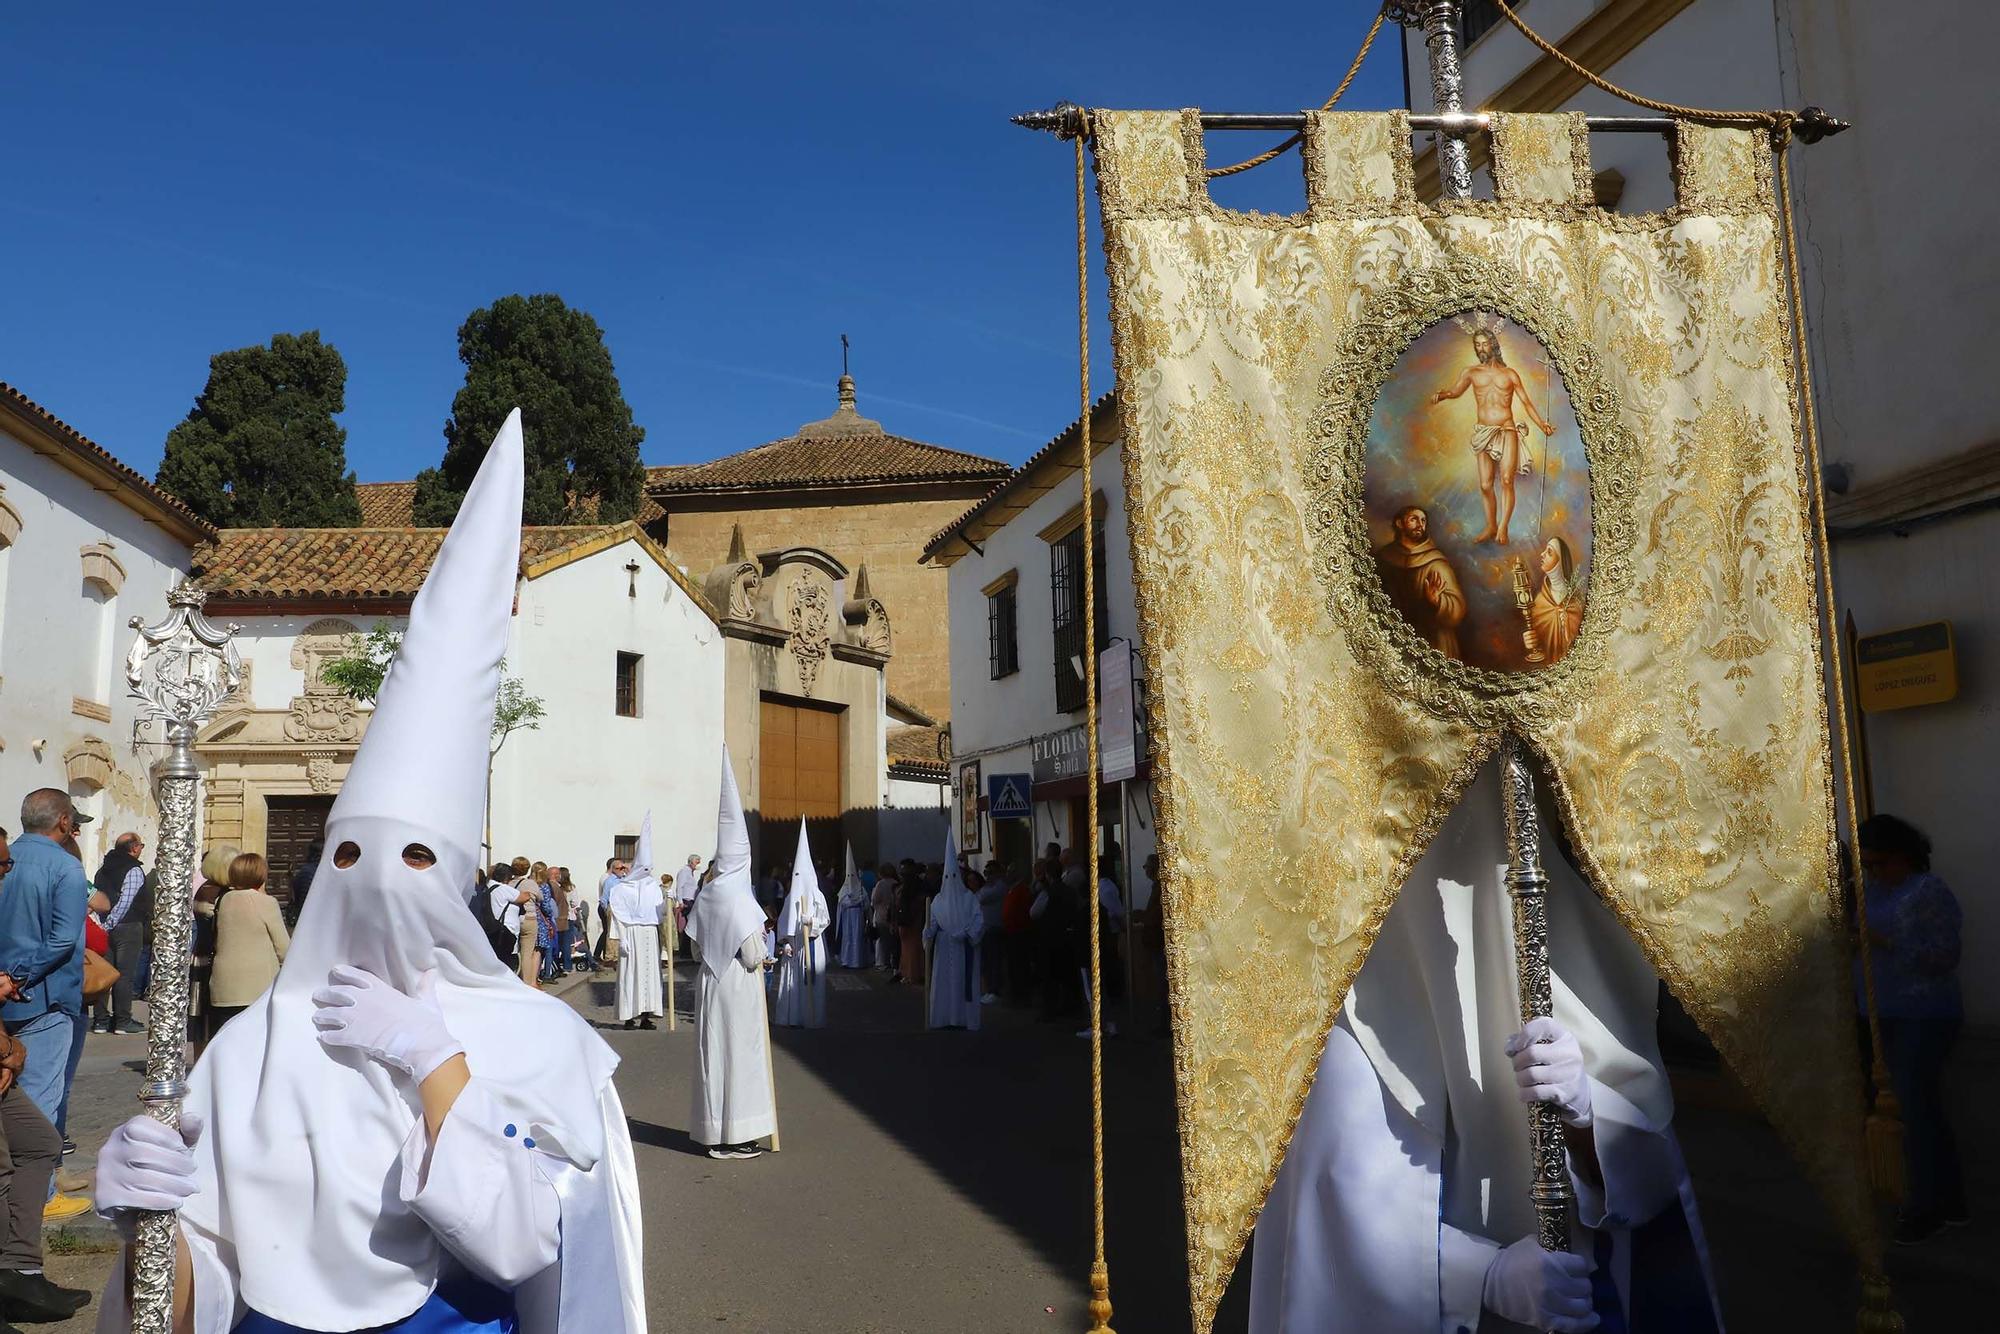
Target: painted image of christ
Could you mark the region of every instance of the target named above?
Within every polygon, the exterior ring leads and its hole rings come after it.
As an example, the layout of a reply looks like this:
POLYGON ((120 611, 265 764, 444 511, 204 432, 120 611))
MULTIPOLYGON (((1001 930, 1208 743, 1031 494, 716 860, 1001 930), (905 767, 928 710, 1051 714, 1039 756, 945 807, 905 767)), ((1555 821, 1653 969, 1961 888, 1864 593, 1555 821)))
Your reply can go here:
POLYGON ((1483 531, 1471 540, 1476 543, 1509 544, 1508 529, 1515 509, 1515 477, 1530 470, 1522 439, 1528 424, 1517 420, 1516 409, 1547 436, 1555 434, 1555 427, 1538 411, 1519 373, 1505 363, 1497 330, 1482 323, 1470 325, 1475 363, 1466 367, 1452 386, 1435 391, 1434 405, 1457 399, 1472 391, 1477 424, 1471 428, 1470 443, 1476 462, 1486 523, 1483 531))
POLYGON ((1589 460, 1566 384, 1547 345, 1519 322, 1493 311, 1468 310, 1439 319, 1418 333, 1398 357, 1374 396, 1364 443, 1363 505, 1370 567, 1388 606, 1425 650, 1475 669, 1507 673, 1538 673, 1570 658, 1584 630, 1593 549, 1589 460), (1468 438, 1477 464, 1467 468, 1468 438))

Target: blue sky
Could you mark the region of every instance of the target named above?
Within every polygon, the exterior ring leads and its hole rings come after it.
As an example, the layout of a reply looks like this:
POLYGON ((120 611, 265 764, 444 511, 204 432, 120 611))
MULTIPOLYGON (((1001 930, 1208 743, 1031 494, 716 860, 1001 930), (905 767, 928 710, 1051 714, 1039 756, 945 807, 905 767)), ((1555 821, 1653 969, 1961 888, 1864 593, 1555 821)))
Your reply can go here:
MULTIPOLYGON (((1018 462, 1075 416, 1072 166, 1068 145, 1007 125, 1008 114, 1068 98, 1096 106, 1271 110, 1316 105, 1337 81, 1374 12, 1365 0, 1265 12, 1201 4, 885 3, 643 6, 495 3, 11 6, 0 18, 0 107, 12 180, 0 207, 7 299, 0 321, 0 375, 150 476, 164 439, 203 386, 211 353, 316 328, 346 356, 348 459, 363 481, 405 478, 438 460, 451 399, 461 380, 454 333, 467 312, 505 293, 552 291, 599 319, 654 464, 708 458, 775 438, 831 411, 841 332, 851 336, 863 409, 895 432, 1018 462)), ((1229 204, 1291 210, 1302 193, 1294 155, 1217 191, 1229 204)), ((1402 104, 1397 32, 1388 28, 1345 105, 1359 109, 1402 104)), ((1098 387, 1109 386, 1100 258, 1093 254, 1098 387)), ((1275 136, 1231 135, 1210 156, 1253 152, 1275 136)))

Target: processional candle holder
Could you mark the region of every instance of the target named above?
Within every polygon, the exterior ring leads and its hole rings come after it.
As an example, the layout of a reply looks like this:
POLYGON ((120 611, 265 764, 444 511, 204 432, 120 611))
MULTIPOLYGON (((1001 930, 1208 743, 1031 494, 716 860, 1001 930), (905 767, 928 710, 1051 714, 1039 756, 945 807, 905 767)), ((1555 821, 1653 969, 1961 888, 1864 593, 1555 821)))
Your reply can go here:
MULTIPOLYGON (((168 590, 168 615, 151 626, 135 615, 128 624, 139 633, 127 658, 126 677, 131 695, 141 703, 140 724, 157 720, 164 725, 167 752, 151 769, 159 817, 152 931, 154 962, 148 1000, 145 1080, 138 1096, 150 1116, 178 1130, 186 1084, 186 1044, 190 1005, 191 886, 197 861, 196 803, 199 772, 192 747, 196 735, 243 679, 235 624, 217 628, 203 613, 206 591, 184 579, 168 590)), ((130 1271, 132 1327, 136 1334, 170 1334, 176 1251, 176 1214, 170 1211, 141 1214, 130 1271)))

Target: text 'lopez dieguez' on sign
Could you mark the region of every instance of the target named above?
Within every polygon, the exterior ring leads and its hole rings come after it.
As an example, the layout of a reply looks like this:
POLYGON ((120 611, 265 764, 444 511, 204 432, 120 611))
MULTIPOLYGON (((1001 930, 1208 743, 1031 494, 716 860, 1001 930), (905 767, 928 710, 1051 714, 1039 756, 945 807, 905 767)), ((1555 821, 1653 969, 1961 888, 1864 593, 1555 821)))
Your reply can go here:
POLYGON ((1863 712, 1877 712, 1949 701, 1957 694, 1955 647, 1950 621, 1940 621, 1857 638, 1855 650, 1858 701, 1863 712))

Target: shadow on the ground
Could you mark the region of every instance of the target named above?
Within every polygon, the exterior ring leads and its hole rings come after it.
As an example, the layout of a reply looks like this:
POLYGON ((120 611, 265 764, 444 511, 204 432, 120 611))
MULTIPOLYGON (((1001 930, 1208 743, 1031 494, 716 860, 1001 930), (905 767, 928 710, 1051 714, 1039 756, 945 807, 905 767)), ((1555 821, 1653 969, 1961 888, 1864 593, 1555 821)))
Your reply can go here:
MULTIPOLYGON (((1057 1320, 1083 1328, 1092 1255, 1089 1043, 1076 1037, 1077 1021, 1042 1022, 1026 1011, 988 1005, 978 1033, 922 1031, 922 990, 872 984, 862 989, 841 988, 832 996, 832 1025, 820 1030, 773 1029, 774 1043, 953 1184, 956 1190, 1074 1276, 1074 1306, 1057 1320)), ((1188 1327, 1188 1301, 1170 1047, 1162 1038, 1122 1037, 1107 1040, 1104 1055, 1107 1251, 1117 1329, 1177 1331, 1188 1327)), ((1243 1329, 1242 1299, 1233 1294, 1216 1326, 1218 1332, 1243 1329)))
POLYGON ((707 1156, 707 1146, 696 1143, 685 1130, 661 1125, 650 1121, 628 1117, 627 1122, 631 1137, 635 1145, 659 1148, 694 1156, 707 1156))

